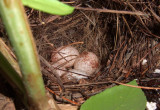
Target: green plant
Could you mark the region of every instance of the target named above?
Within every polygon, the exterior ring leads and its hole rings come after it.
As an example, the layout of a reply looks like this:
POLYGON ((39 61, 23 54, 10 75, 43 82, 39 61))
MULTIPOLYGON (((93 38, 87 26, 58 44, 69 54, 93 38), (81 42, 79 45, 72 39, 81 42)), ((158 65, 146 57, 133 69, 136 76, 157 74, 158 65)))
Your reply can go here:
POLYGON ((71 14, 73 12, 74 8, 65 4, 62 3, 57 0, 22 0, 23 4, 26 6, 28 6, 32 8, 37 9, 41 11, 42 11, 52 14, 60 15, 64 15, 71 14))
MULTIPOLYGON (((145 96, 142 90, 139 88, 128 87, 123 85, 119 85, 121 86, 115 86, 111 88, 107 89, 104 91, 90 98, 81 106, 80 110, 145 110, 146 105, 146 101, 147 101, 145 96)), ((128 84, 137 86, 137 84, 135 80, 129 83, 128 84)))
MULTIPOLYGON (((52 108, 52 109, 56 110, 60 109, 55 105, 50 105, 48 102, 49 99, 46 95, 44 86, 40 69, 40 66, 38 57, 35 44, 34 43, 33 36, 31 32, 23 6, 20 0, 0 0, 0 13, 2 20, 4 24, 10 40, 18 60, 18 61, 22 75, 22 79, 16 71, 12 68, 4 57, 2 57, 6 55, 0 54, 1 63, 0 66, 5 73, 4 76, 6 76, 13 84, 17 86, 21 93, 26 94, 27 96, 27 100, 23 102, 27 107, 28 109, 33 110, 47 110, 52 108)), ((73 12, 74 8, 71 7, 61 3, 59 1, 55 0, 23 0, 24 5, 30 6, 33 8, 41 10, 49 13, 61 15, 69 14, 73 12), (46 4, 48 8, 43 8, 46 4)))

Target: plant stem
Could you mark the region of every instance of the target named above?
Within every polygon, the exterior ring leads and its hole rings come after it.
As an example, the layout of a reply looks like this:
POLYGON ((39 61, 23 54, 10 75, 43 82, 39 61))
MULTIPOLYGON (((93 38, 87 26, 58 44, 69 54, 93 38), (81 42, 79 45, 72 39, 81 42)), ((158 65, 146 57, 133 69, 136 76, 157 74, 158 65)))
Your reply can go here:
MULTIPOLYGON (((27 102, 28 102, 30 110, 46 110, 51 109, 48 103, 48 98, 46 97, 45 90, 44 86, 40 69, 40 64, 37 55, 37 53, 32 34, 30 28, 28 24, 23 5, 22 6, 21 0, 0 0, 0 13, 7 32, 12 45, 18 60, 22 74, 22 79, 26 89, 28 98, 27 102)), ((57 108, 52 108, 55 109, 57 108)))

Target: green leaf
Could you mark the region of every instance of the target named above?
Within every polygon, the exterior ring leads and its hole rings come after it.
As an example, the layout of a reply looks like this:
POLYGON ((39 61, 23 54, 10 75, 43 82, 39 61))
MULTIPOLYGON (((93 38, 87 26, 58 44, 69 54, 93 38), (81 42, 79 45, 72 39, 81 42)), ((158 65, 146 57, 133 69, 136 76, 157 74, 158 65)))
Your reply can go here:
POLYGON ((10 83, 11 85, 15 86, 23 93, 25 93, 25 89, 22 81, 21 78, 11 65, 7 60, 3 54, 2 54, 0 50, 0 70, 1 70, 0 74, 2 74, 5 78, 6 76, 6 78, 10 83))
MULTIPOLYGON (((145 110, 146 105, 146 101, 147 101, 145 96, 142 90, 138 88, 129 87, 121 85, 120 86, 116 86, 109 89, 107 89, 99 94, 95 95, 90 98, 81 106, 80 110, 145 110)), ((128 84, 137 86, 137 84, 135 80, 129 83, 128 84)))
POLYGON ((60 15, 67 15, 72 13, 74 9, 74 8, 66 4, 59 2, 61 1, 55 0, 22 0, 22 3, 26 6, 28 6, 35 9, 51 14, 60 15))

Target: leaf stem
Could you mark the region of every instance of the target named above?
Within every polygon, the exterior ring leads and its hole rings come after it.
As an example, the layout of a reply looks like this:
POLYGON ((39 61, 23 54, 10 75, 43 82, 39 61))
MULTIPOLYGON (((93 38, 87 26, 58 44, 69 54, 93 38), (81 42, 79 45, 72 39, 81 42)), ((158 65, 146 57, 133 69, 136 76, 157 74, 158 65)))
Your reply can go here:
POLYGON ((36 47, 34 43, 33 36, 30 29, 29 25, 27 21, 27 18, 25 14, 24 8, 21 2, 21 0, 0 0, 0 14, 2 18, 2 20, 4 24, 10 40, 18 60, 22 74, 22 77, 23 83, 25 86, 27 93, 28 100, 27 101, 29 105, 29 109, 32 110, 46 110, 51 109, 48 103, 48 99, 46 96, 45 90, 44 86, 40 69, 40 64, 37 55, 36 47))

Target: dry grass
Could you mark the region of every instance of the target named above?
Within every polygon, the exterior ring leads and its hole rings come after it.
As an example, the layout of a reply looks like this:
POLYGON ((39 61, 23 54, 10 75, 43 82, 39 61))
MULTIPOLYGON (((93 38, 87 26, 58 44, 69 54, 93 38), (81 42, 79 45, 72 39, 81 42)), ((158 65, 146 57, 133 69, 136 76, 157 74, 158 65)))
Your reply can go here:
MULTIPOLYGON (((160 34, 157 28, 160 27, 159 19, 160 11, 158 5, 158 1, 148 1, 144 2, 130 1, 111 0, 107 1, 94 1, 85 1, 73 2, 72 5, 76 7, 77 10, 71 15, 62 17, 49 15, 42 13, 39 22, 35 22, 31 24, 35 37, 38 49, 40 54, 46 59, 50 62, 50 57, 52 50, 58 47, 70 44, 76 42, 84 42, 84 44, 79 44, 73 45, 81 52, 86 50, 94 52, 99 58, 101 62, 101 69, 96 74, 86 81, 79 82, 78 81, 79 85, 89 82, 91 84, 85 87, 77 88, 69 88, 68 85, 63 85, 66 90, 72 92, 74 95, 74 91, 79 92, 85 96, 84 99, 90 96, 100 92, 106 88, 114 86, 116 84, 99 84, 99 82, 114 81, 123 82, 125 83, 137 78, 139 82, 142 86, 150 86, 143 84, 152 80, 157 81, 157 76, 155 77, 153 73, 155 69, 159 67, 159 42, 158 44, 160 34), (143 59, 147 59, 147 64, 142 66, 143 59), (96 82, 98 85, 91 85, 96 82), (46 23, 42 25, 42 21, 46 23)), ((58 84, 52 82, 47 85, 48 86, 59 93, 59 89, 54 86, 58 84)), ((31 20, 33 20, 34 16, 39 14, 34 12, 30 17, 31 20)), ((150 97, 151 93, 146 92, 147 97, 150 97)), ((69 82, 66 84, 76 84, 73 82, 69 82)), ((48 78, 47 77, 46 82, 52 78, 48 78)), ((157 82, 153 85, 156 86, 157 82)), ((156 98, 158 102, 158 98, 156 97, 156 98)))

